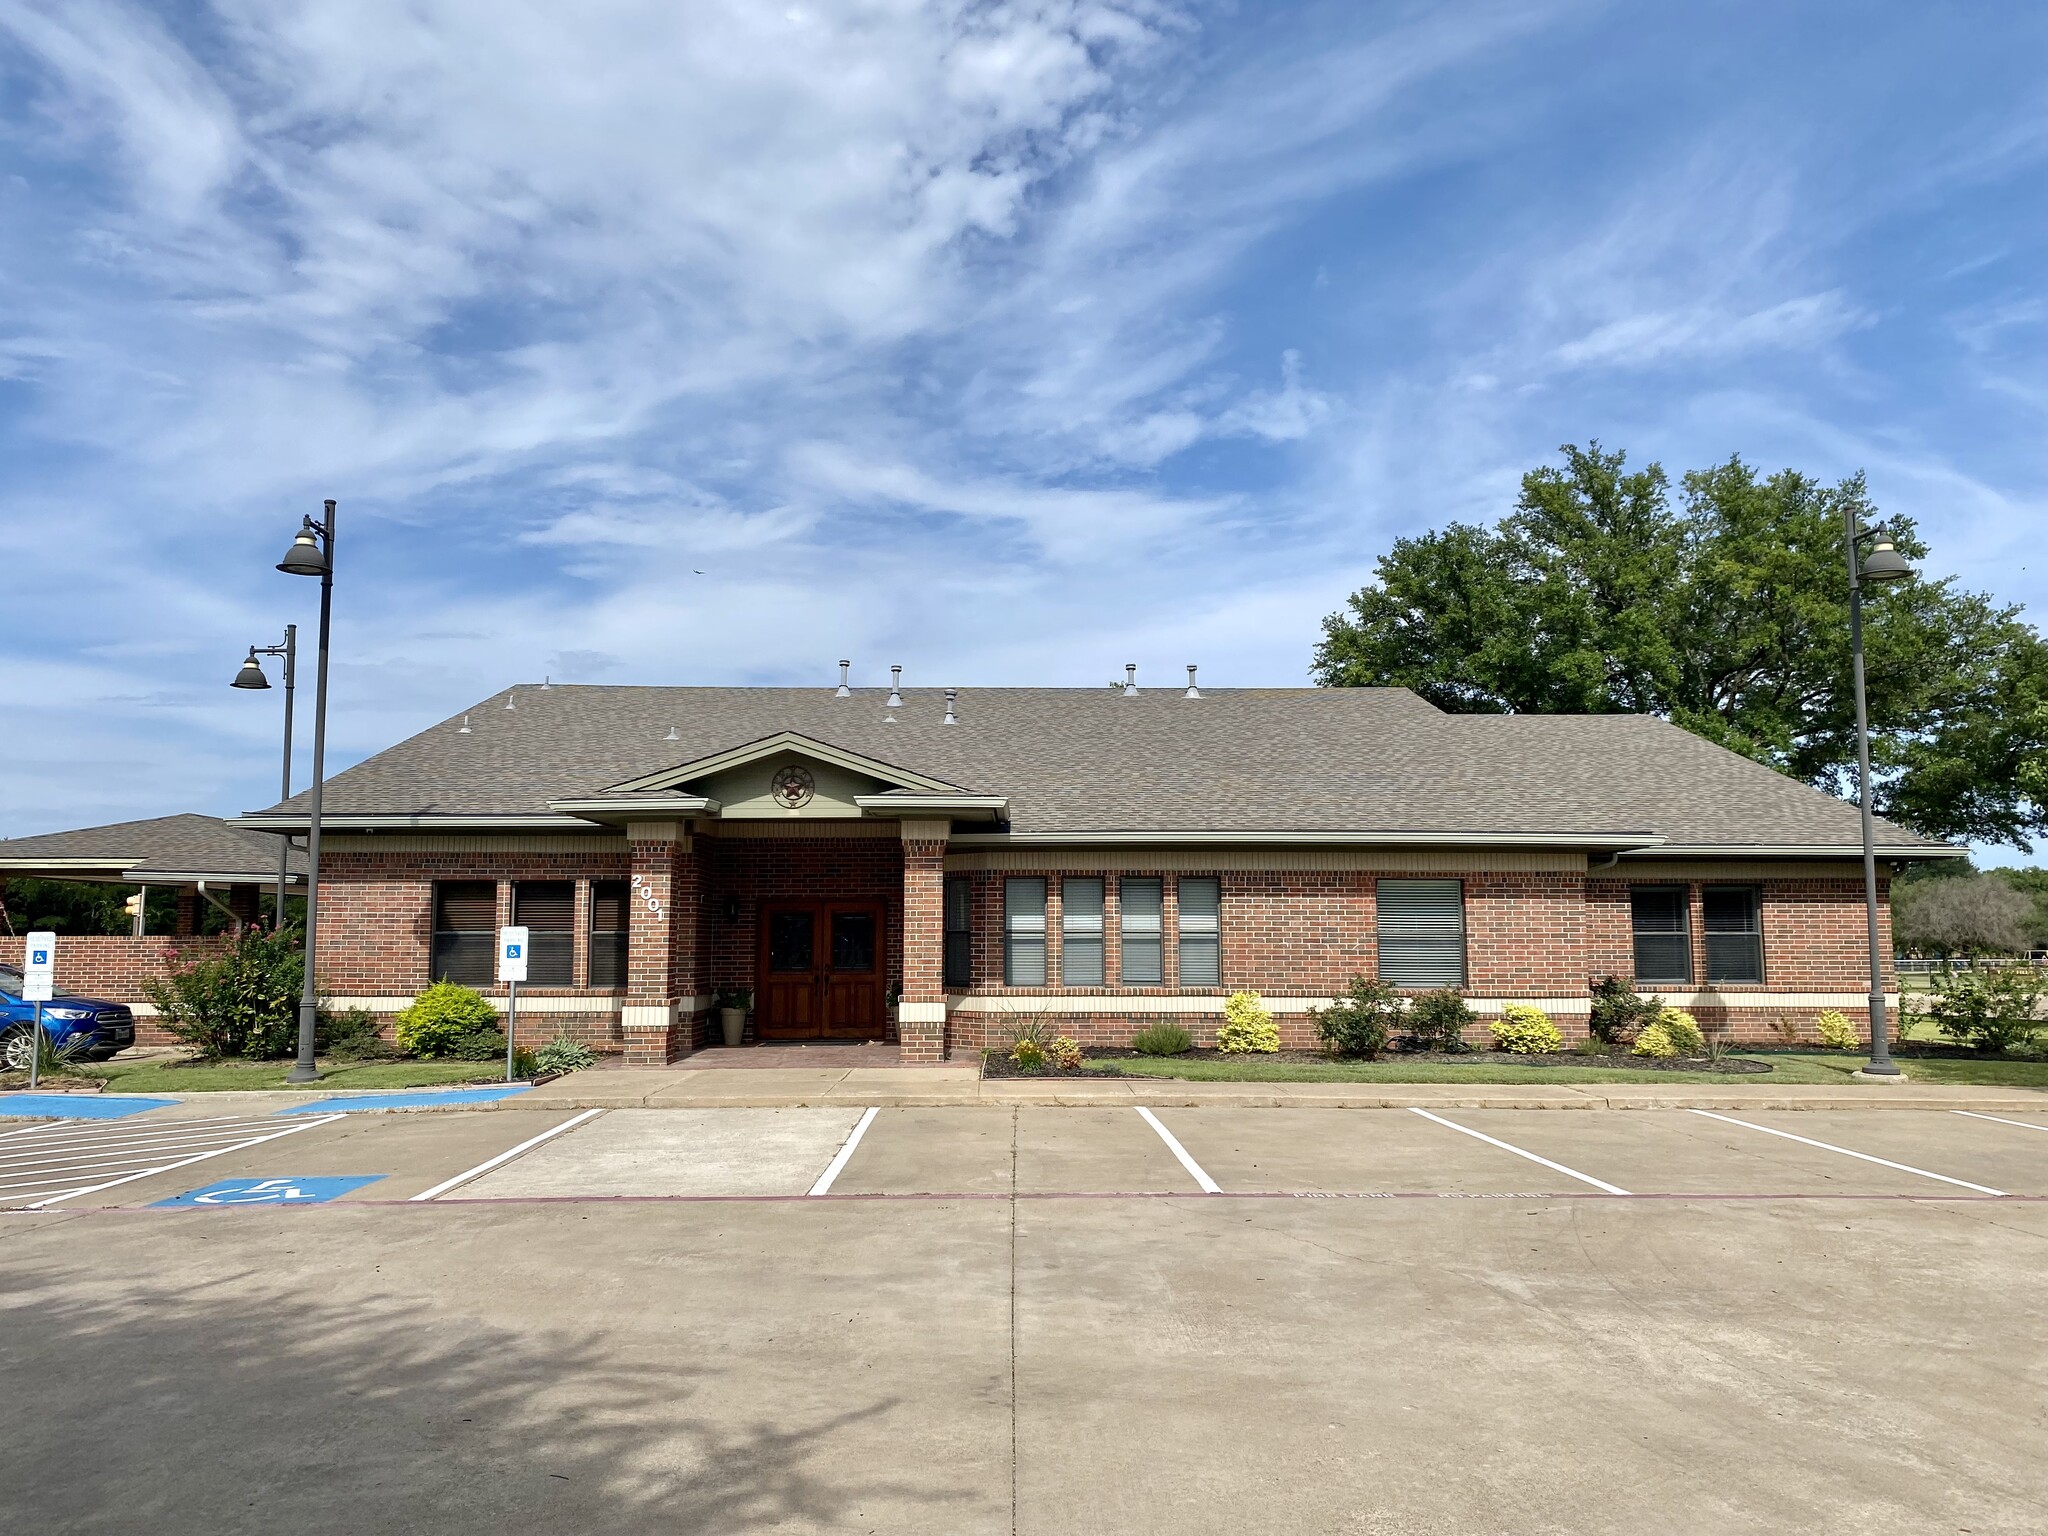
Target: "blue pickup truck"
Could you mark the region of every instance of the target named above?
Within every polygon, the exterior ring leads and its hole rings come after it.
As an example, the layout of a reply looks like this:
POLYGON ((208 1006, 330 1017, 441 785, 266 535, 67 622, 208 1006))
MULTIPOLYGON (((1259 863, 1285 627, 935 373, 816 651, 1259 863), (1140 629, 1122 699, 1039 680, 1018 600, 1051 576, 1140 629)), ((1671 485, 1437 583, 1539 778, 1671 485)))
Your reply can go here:
MULTIPOLYGON (((43 1025, 48 1037, 56 1048, 76 1047, 82 1059, 104 1060, 134 1043, 134 1018, 128 1006, 84 998, 60 991, 43 1006, 43 1025)), ((33 1048, 34 1004, 23 1001, 23 977, 17 969, 0 965, 0 1066, 7 1070, 27 1070, 33 1048)))

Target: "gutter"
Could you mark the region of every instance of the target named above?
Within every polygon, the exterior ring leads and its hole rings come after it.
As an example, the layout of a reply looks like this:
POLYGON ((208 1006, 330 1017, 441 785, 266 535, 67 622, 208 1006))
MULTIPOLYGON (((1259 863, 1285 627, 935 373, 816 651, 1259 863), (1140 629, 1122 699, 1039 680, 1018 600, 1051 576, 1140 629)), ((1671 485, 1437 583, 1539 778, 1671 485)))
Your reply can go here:
POLYGON ((1068 832, 954 833, 951 844, 964 847, 1121 844, 1134 845, 1194 845, 1307 846, 1362 845, 1413 847, 1507 847, 1663 851, 1663 837, 1645 833, 1534 833, 1391 831, 1219 831, 1089 830, 1068 832))

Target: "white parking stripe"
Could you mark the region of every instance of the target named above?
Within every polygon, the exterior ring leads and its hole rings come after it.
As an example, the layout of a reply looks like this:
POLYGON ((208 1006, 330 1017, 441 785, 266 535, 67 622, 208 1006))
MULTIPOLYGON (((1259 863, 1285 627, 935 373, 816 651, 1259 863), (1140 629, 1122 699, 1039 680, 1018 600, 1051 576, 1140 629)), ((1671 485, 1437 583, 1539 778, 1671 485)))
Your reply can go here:
POLYGON ((305 1122, 226 1146, 146 1168, 120 1177, 68 1191, 61 1195, 48 1197, 23 1208, 33 1210, 99 1192, 157 1174, 173 1171, 206 1160, 268 1142, 344 1118, 340 1113, 310 1119, 305 1122))
POLYGON ((248 1125, 220 1128, 201 1134, 139 1138, 107 1138, 102 1140, 74 1141, 38 1147, 32 1152, 18 1148, 8 1156, 0 1158, 0 1168, 43 1163, 55 1158, 101 1155, 109 1151, 137 1151, 221 1141, 252 1133, 257 1127, 272 1122, 252 1122, 248 1125))
POLYGON ((2004 1196, 2005 1191, 1940 1174, 1774 1128, 1701 1109, 1692 1109, 1692 1113, 1897 1170, 1993 1196, 2004 1196))
POLYGON ((878 1115, 878 1107, 869 1107, 865 1111, 831 1161, 808 1192, 809 1196, 821 1196, 827 1194, 836 1178, 846 1165, 869 1126, 878 1115))
POLYGON ((273 1116, 229 1117, 220 1121, 200 1122, 169 1121, 140 1124, 117 1122, 99 1122, 87 1127, 75 1125, 68 1127, 61 1133, 0 1145, 0 1156, 13 1157, 36 1155, 51 1147, 70 1145, 100 1145, 118 1141, 142 1140, 175 1136, 200 1136, 267 1123, 273 1116))
POLYGON ((1158 1134, 1170 1151, 1205 1193, 1222 1193, 1220 1186, 1195 1160, 1149 1108, 1138 1107, 1137 1112, 1158 1134))
POLYGON ((514 1159, 540 1144, 605 1112, 604 1108, 594 1108, 583 1112, 493 1157, 478 1165, 410 1198, 414 1202, 430 1201, 514 1159))
POLYGON ((1438 1124, 1472 1137, 1609 1193, 1617 1195, 1629 1195, 1629 1191, 1574 1169, 1421 1108, 1410 1108, 1412 1112, 1438 1124))
POLYGON ((81 1116, 49 1120, 17 1129, 0 1132, 0 1142, 35 1134, 74 1133, 87 1128, 133 1128, 145 1124, 155 1128, 171 1124, 186 1125, 249 1118, 238 1116, 218 1116, 148 1120, 149 1110, 133 1116, 102 1118, 81 1116))
POLYGON ((1978 1119, 2039 1131, 2048 1131, 2048 1123, 2018 1121, 1999 1116, 1952 1109, 1952 1113, 1978 1119))

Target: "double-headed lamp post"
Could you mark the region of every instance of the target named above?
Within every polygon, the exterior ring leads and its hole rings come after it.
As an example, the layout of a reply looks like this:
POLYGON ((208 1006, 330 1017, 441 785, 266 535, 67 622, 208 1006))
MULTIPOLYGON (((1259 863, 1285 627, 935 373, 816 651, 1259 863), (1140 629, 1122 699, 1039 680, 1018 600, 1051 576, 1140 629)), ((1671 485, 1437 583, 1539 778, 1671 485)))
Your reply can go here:
POLYGON ((1915 573, 1880 529, 1863 527, 1852 508, 1845 510, 1845 537, 1850 599, 1850 624, 1858 754, 1858 785, 1867 922, 1871 1053, 1866 1074, 1895 1079, 1901 1072, 1890 1056, 1883 975, 1875 861, 1870 759, 1862 627, 1862 592, 1865 583, 1890 584, 1910 577, 1915 573), (1873 546, 1866 556, 1862 547, 1873 540, 1873 546))
MULTIPOLYGON (((287 624, 282 644, 266 647, 250 647, 247 658, 231 684, 235 689, 268 690, 270 684, 258 660, 258 656, 274 656, 282 659, 282 678, 285 697, 284 710, 281 800, 289 800, 291 792, 296 644, 296 624, 287 624)), ((286 923, 289 870, 289 839, 280 839, 277 886, 273 930, 281 930, 286 923)))
POLYGON ((286 1076, 289 1082, 317 1082, 319 1075, 314 1059, 317 1015, 316 951, 325 724, 337 502, 331 499, 324 502, 324 520, 307 516, 277 569, 287 574, 318 577, 321 583, 318 635, 312 777, 310 788, 303 975, 299 1015, 298 1058, 286 1076))

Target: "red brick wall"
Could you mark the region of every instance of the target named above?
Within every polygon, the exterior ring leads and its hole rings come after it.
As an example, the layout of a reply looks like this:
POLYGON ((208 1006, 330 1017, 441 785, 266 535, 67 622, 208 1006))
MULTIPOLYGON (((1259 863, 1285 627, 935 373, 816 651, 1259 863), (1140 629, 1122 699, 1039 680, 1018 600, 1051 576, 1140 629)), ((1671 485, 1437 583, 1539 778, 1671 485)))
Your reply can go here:
MULTIPOLYGON (((56 983, 59 988, 96 1000, 146 1005, 145 982, 165 975, 173 959, 196 960, 218 952, 225 942, 218 938, 150 936, 59 935, 57 949, 56 983)), ((136 1019, 138 1045, 165 1045, 177 1042, 150 1017, 139 1013, 136 1019)), ((20 936, 0 936, 0 963, 19 968, 24 960, 25 939, 20 936)))
POLYGON ((878 902, 885 908, 881 950, 887 958, 888 984, 900 985, 904 865, 902 844, 890 839, 821 838, 815 841, 703 838, 697 844, 703 863, 703 901, 711 987, 753 987, 760 939, 760 916, 763 903, 779 900, 839 899, 878 902))

